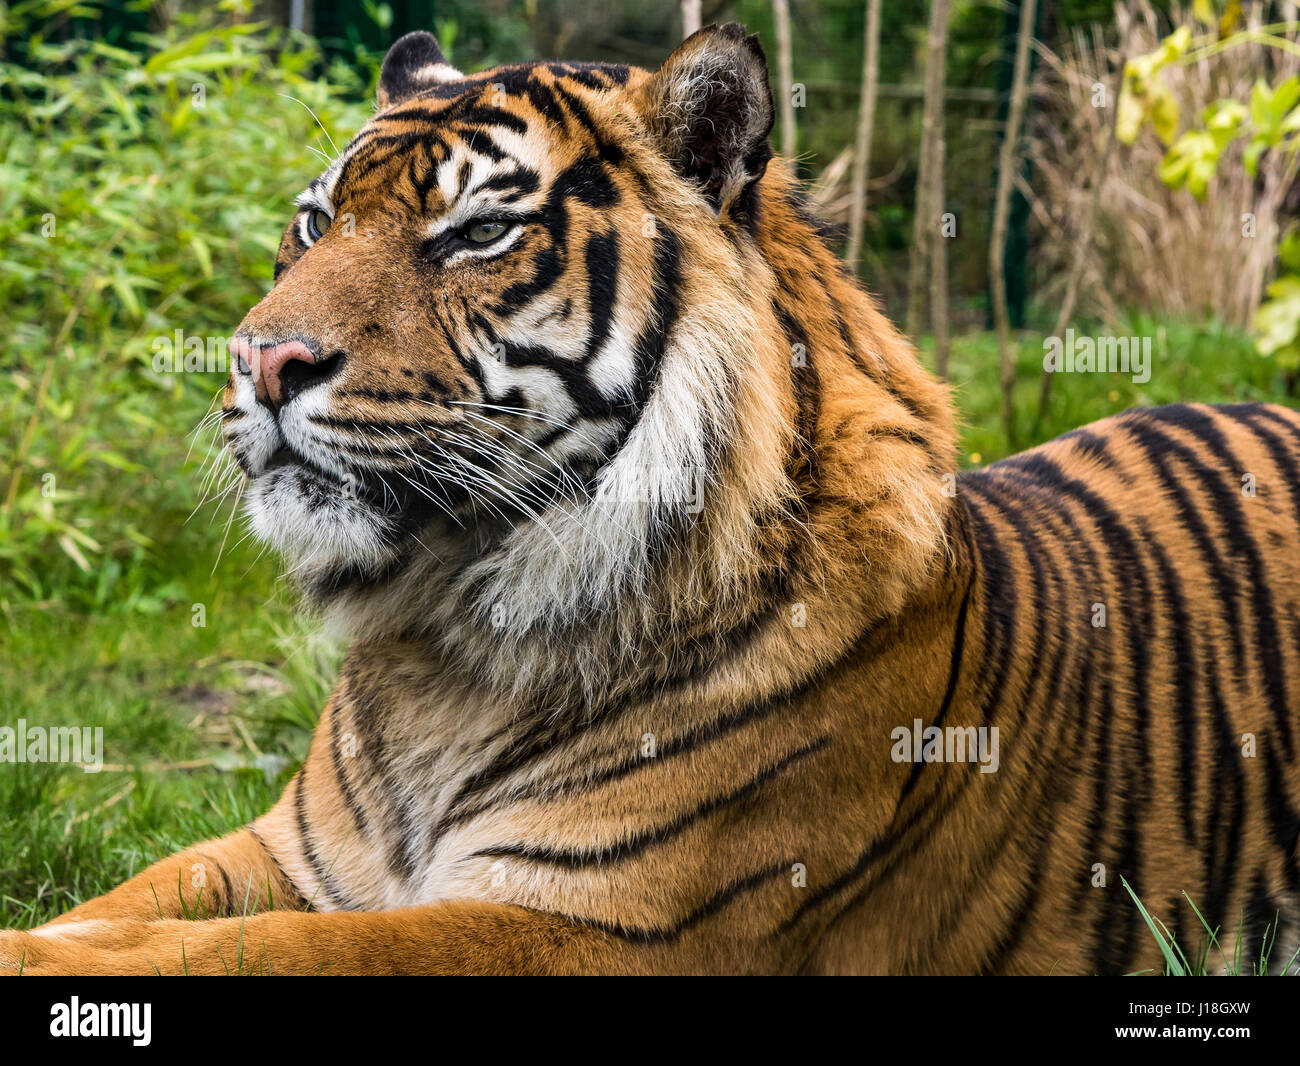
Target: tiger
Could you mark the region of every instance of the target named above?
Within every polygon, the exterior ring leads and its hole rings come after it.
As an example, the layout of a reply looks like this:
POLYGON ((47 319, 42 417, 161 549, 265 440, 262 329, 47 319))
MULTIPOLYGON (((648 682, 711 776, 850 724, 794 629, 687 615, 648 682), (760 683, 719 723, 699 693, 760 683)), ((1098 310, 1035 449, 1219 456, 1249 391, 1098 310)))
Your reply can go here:
POLYGON ((277 254, 274 284, 234 333, 221 431, 245 478, 248 520, 348 650, 301 767, 270 811, 228 836, 188 848, 35 930, 0 934, 0 966, 30 974, 1125 974, 1164 967, 1137 901, 1183 945, 1199 933, 1193 900, 1225 951, 1293 950, 1300 931, 1300 571, 1300 415, 1283 407, 1186 405, 1130 410, 986 467, 958 470, 958 422, 949 385, 930 374, 844 261, 769 141, 774 109, 760 41, 732 22, 693 33, 654 72, 610 63, 531 62, 462 75, 423 31, 398 39, 381 65, 375 115, 300 197, 277 254))

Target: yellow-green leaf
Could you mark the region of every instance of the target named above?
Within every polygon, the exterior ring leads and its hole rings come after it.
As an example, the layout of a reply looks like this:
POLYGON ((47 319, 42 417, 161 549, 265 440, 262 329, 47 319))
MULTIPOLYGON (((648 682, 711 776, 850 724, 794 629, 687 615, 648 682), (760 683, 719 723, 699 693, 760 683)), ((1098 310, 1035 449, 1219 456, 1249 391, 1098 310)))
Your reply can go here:
POLYGON ((1152 108, 1152 124, 1159 138, 1167 145, 1172 144, 1178 129, 1180 113, 1176 98, 1167 88, 1161 85, 1155 96, 1152 108))

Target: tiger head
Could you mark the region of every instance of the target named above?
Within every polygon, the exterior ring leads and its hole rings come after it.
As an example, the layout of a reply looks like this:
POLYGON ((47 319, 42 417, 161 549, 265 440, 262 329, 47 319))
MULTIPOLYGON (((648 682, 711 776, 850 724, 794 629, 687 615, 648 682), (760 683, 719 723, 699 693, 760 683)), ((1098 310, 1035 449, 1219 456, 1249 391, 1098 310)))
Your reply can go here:
MULTIPOLYGON (((779 296, 781 241, 791 257, 827 252, 798 210, 790 177, 769 160, 773 108, 764 55, 756 39, 732 24, 701 31, 683 42, 656 73, 611 64, 527 63, 465 76, 450 66, 429 33, 409 34, 394 45, 383 62, 375 116, 300 197, 277 256, 274 287, 237 328, 224 404, 226 443, 246 475, 250 522, 320 599, 379 604, 375 617, 395 618, 393 588, 437 589, 437 595, 411 596, 407 622, 427 617, 454 586, 471 609, 513 632, 602 610, 614 599, 674 580, 683 602, 719 604, 724 588, 741 588, 782 549, 768 542, 800 497, 800 383, 791 381, 793 338, 779 296)), ((880 319, 881 341, 869 358, 885 365, 897 342, 880 319)))

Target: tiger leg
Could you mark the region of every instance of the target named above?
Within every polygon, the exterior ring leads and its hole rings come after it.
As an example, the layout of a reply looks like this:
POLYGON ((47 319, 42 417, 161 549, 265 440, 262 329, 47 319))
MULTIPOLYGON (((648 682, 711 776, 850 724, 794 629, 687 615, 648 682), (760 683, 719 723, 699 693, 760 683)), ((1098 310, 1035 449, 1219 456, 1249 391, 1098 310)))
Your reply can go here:
POLYGON ((594 974, 691 968, 688 962, 661 959, 655 949, 633 946, 608 934, 558 916, 515 906, 471 901, 447 901, 421 907, 381 912, 274 912, 204 921, 163 920, 150 922, 133 919, 103 923, 100 931, 88 937, 14 932, 0 932, 0 974, 49 975, 181 975, 264 974, 287 975, 348 974, 353 975, 594 974))
POLYGON ((303 909, 306 904, 253 832, 245 828, 218 839, 198 844, 162 860, 107 893, 87 901, 40 927, 40 931, 56 930, 63 933, 71 923, 197 919, 246 914, 273 909, 303 909))

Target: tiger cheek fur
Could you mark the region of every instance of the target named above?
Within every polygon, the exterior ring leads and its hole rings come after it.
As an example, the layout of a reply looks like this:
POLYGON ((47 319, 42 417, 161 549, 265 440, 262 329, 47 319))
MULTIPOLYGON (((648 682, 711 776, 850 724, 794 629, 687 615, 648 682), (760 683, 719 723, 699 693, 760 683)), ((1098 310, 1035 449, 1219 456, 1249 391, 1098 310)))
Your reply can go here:
POLYGON ((38 973, 219 972, 246 942, 252 972, 431 972, 1122 973, 1161 965, 1120 877, 1179 932, 1184 891, 1252 954, 1276 914, 1282 960, 1300 933, 1300 578, 1292 561, 1300 525, 1300 417, 1271 406, 1169 407, 1114 417, 982 470, 956 475, 952 401, 828 247, 783 163, 769 163, 772 105, 759 44, 732 24, 693 35, 654 73, 604 64, 538 63, 461 76, 425 33, 395 43, 381 74, 378 114, 304 195, 280 246, 275 287, 240 325, 225 403, 227 443, 249 477, 250 518, 351 646, 303 766, 275 808, 243 830, 184 851, 39 930, 0 934, 0 964, 38 973), (207 874, 201 900, 186 890, 196 866, 207 874), (1243 471, 1265 488, 1243 498, 1243 471))

